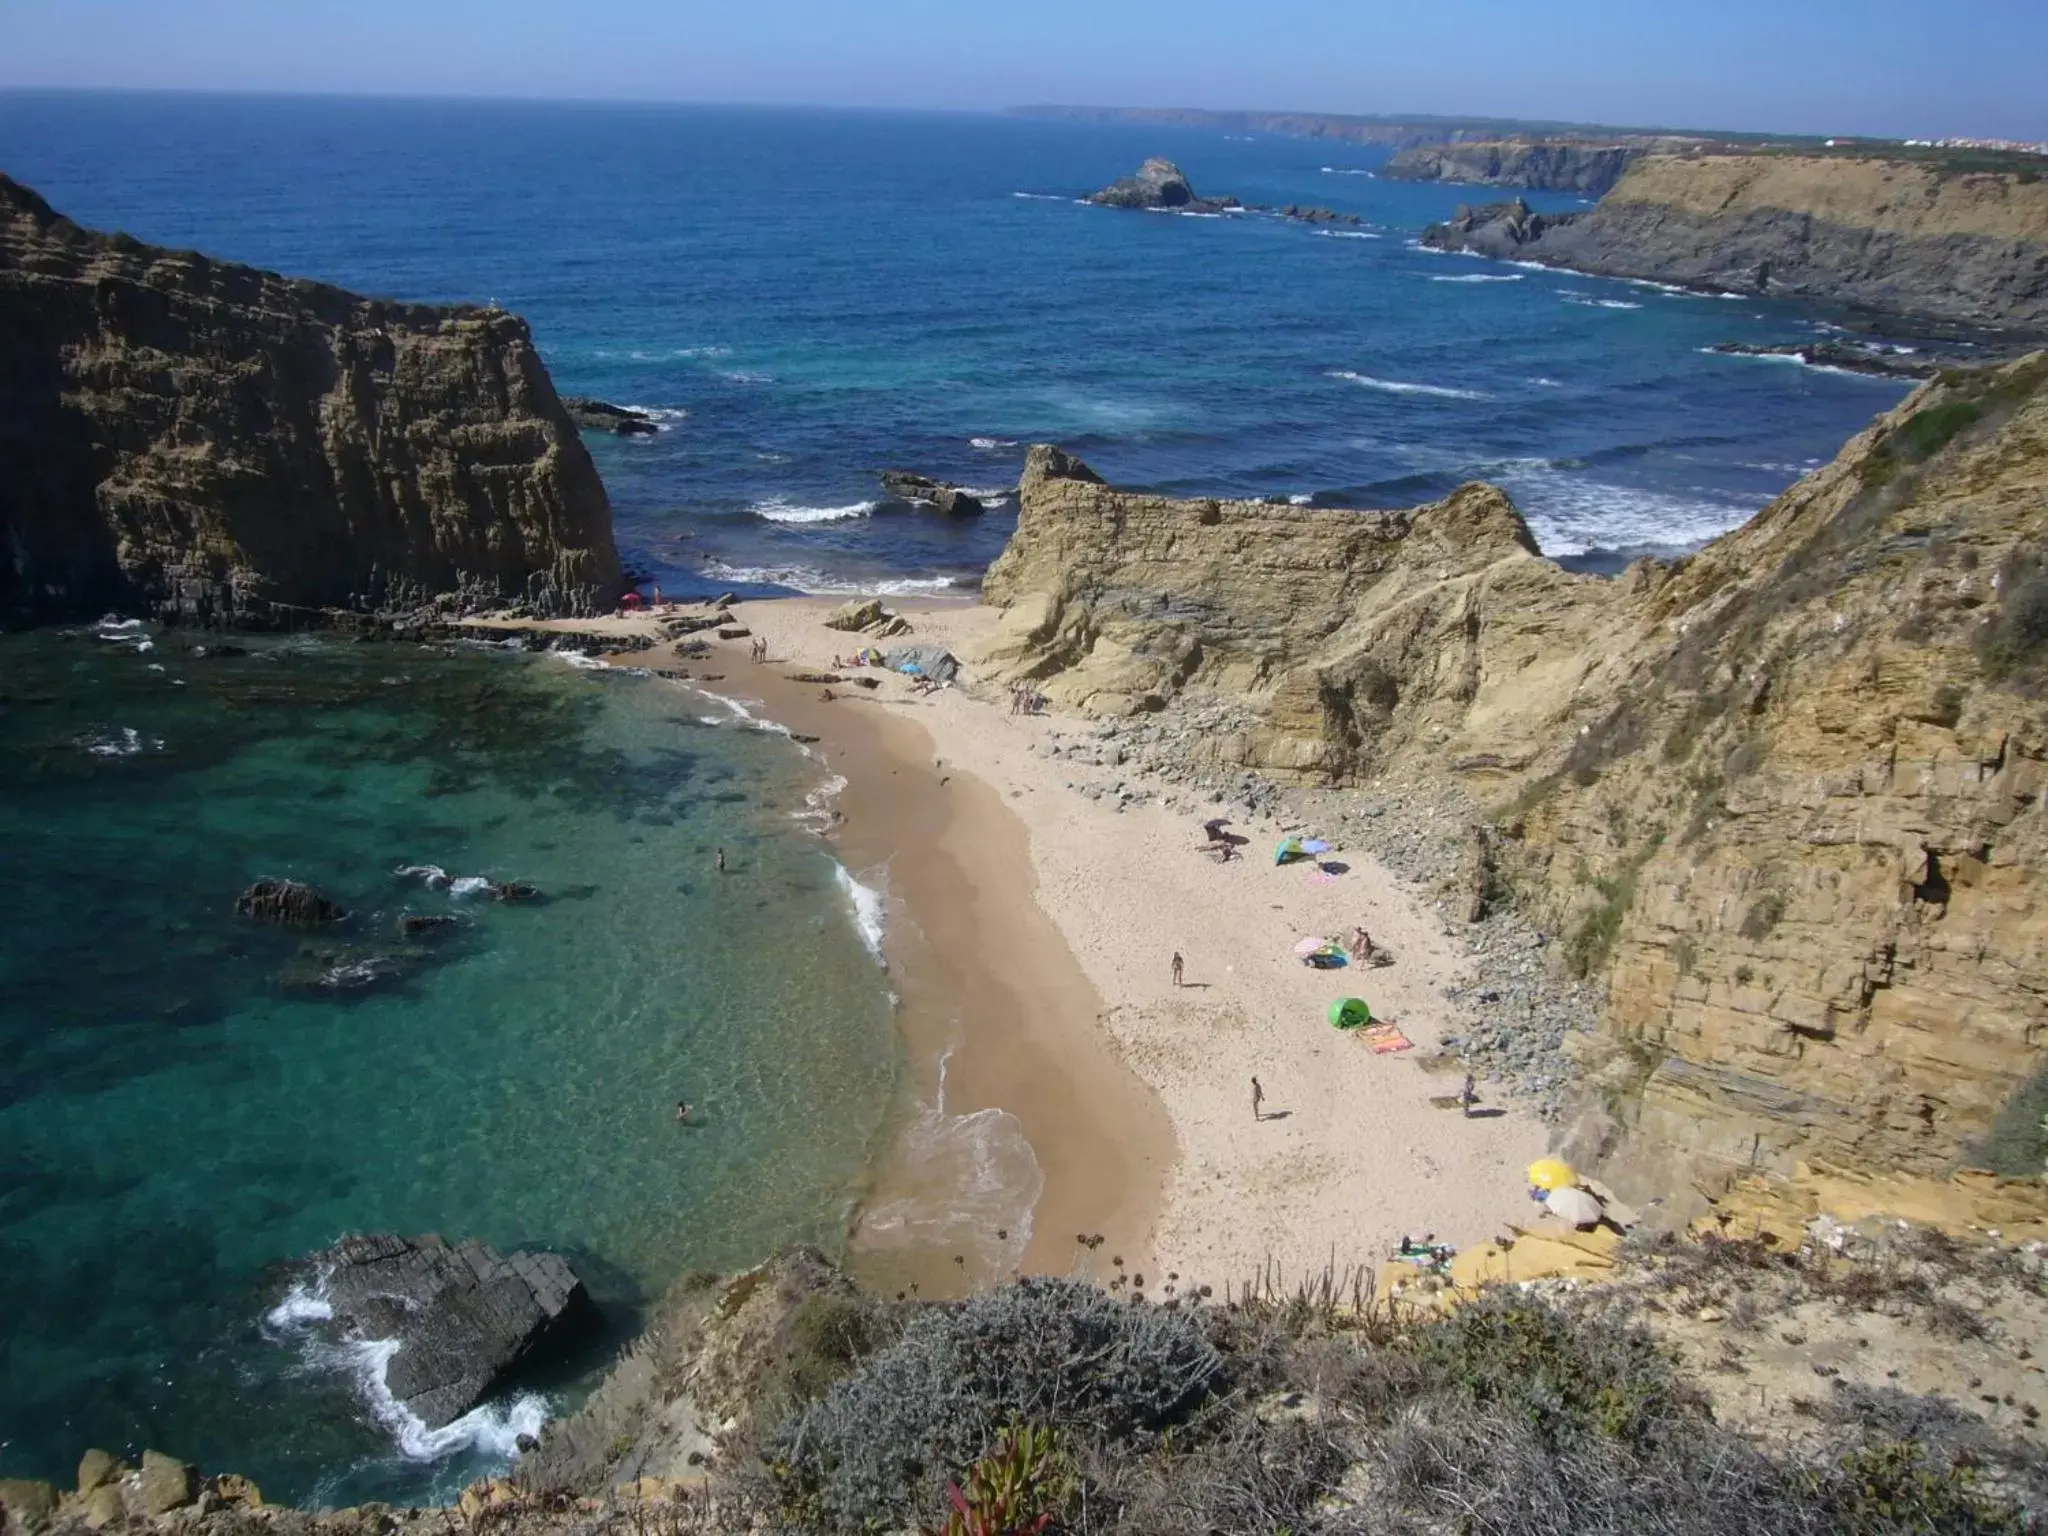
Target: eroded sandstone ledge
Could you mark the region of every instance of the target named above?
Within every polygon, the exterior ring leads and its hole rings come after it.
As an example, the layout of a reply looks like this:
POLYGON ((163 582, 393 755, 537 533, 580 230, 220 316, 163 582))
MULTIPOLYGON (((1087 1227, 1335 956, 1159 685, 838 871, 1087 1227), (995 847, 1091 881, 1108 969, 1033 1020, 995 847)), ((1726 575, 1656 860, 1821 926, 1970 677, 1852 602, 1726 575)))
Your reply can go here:
POLYGON ((986 660, 1068 705, 1103 715, 1147 711, 1185 694, 1248 704, 1253 724, 1200 743, 1217 760, 1308 781, 1453 784, 1494 814, 1475 834, 1483 865, 1578 970, 1609 983, 1602 1028, 1581 1064, 1586 1109, 1573 1147, 1638 1193, 1806 1163, 1931 1174, 1982 1158, 1994 1121, 2041 1069, 2048 1032, 2048 592, 2048 353, 2006 367, 1933 380, 1738 530, 1682 561, 1642 561, 1613 582, 1572 574, 1541 557, 1505 492, 1479 484, 1407 512, 1358 512, 1227 501, 1178 501, 1112 489, 1056 449, 1034 449, 1023 484, 1019 529, 986 583, 1005 616, 986 660))

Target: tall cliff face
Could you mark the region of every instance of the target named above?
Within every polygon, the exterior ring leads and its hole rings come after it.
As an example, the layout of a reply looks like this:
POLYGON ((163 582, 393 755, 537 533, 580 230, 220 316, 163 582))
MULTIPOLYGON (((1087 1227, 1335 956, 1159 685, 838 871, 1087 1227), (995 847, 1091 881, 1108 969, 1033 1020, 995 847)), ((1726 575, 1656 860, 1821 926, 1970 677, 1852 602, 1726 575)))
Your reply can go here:
POLYGON ((337 606, 465 590, 572 608, 611 598, 621 578, 604 488, 519 319, 495 310, 426 307, 366 300, 340 290, 78 229, 27 189, 0 176, 0 619, 17 622, 123 607, 176 615, 262 620, 269 605, 337 606))
POLYGON ((1420 146, 1401 150, 1389 159, 1381 174, 1392 179, 1468 183, 1581 192, 1599 196, 1609 191, 1644 150, 1638 145, 1508 140, 1420 146))
POLYGON ((1497 820, 1491 839, 1520 904, 1556 935, 1564 962, 1609 983, 1605 1018, 1583 1061, 1589 1108, 1572 1148, 1638 1191, 1799 1162, 1937 1173, 1962 1158, 2048 1057, 2048 519, 2048 353, 2003 368, 1930 383, 1738 531, 1678 563, 1643 562, 1613 582, 1570 575, 1536 554, 1505 495, 1480 485, 1408 513, 1354 513, 1223 502, 1176 502, 1112 491, 1052 450, 1034 450, 1015 537, 987 584, 1006 612, 989 659, 1067 703, 1103 712, 1162 707, 1176 692, 1227 691, 1255 707, 1261 724, 1212 750, 1271 771, 1457 785, 1497 820))
POLYGON ((1749 293, 1810 298, 1952 323, 2011 327, 2031 334, 2048 332, 2048 181, 2009 173, 1956 174, 1923 163, 1770 155, 1649 156, 1635 161, 1596 209, 1544 219, 1513 203, 1469 211, 1424 233, 1425 244, 1615 276, 1634 277, 1749 293))

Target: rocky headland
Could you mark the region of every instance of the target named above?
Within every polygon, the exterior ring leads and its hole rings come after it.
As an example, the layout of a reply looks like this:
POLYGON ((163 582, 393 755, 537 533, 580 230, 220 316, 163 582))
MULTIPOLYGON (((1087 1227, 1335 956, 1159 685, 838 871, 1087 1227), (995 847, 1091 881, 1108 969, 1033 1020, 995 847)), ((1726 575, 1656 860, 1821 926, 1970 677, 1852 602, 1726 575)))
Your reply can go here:
POLYGON ((1707 154, 1694 156, 1650 155, 1636 160, 1594 209, 1544 216, 1517 200, 1460 211, 1422 236, 1426 247, 1737 293, 1816 300, 1926 321, 1999 329, 2034 337, 2048 333, 2048 180, 2022 170, 1966 171, 1919 161, 1766 154, 1707 154))
POLYGON ((0 535, 13 554, 0 568, 0 621, 22 623, 120 610, 204 622, 273 623, 294 610, 405 607, 446 593, 564 613, 609 604, 621 580, 605 489, 520 319, 493 308, 440 308, 360 298, 343 290, 78 228, 27 188, 0 176, 0 535))
POLYGON ((1806 1165, 1938 1175, 1964 1163, 2037 1174, 2047 1150, 2037 1121, 2048 960, 2048 579, 2037 552, 2048 523, 2048 354, 1932 381, 1737 531, 1678 562, 1641 561, 1615 581, 1571 574, 1543 557, 1505 493, 1479 484, 1409 512, 1350 512, 1220 500, 1176 501, 1113 489, 1058 449, 1034 448, 1023 483, 1018 531, 984 588, 1005 613, 986 661, 1068 706, 1154 735, 1224 703, 1236 724, 1185 730, 1161 749, 1225 785, 1241 775, 1325 786, 1326 811, 1428 801, 1430 824, 1466 850, 1446 882, 1466 918, 1507 910, 1542 937, 1549 967, 1596 986, 1598 1028, 1565 1041, 1576 1059, 1570 1148, 1643 1197, 1806 1165))
POLYGON ((1361 222, 1357 215, 1338 212, 1325 207, 1290 204, 1278 207, 1244 203, 1235 197, 1205 198, 1197 195, 1184 173, 1173 162, 1154 156, 1145 161, 1137 171, 1092 194, 1085 200, 1094 205, 1118 208, 1198 214, 1266 213, 1307 223, 1357 225, 1361 222))
POLYGON ((1416 146, 1400 150, 1390 158, 1381 173, 1390 179, 1466 183, 1578 192, 1598 197, 1611 190, 1631 164, 1648 150, 1638 143, 1600 143, 1576 141, 1493 140, 1416 146))

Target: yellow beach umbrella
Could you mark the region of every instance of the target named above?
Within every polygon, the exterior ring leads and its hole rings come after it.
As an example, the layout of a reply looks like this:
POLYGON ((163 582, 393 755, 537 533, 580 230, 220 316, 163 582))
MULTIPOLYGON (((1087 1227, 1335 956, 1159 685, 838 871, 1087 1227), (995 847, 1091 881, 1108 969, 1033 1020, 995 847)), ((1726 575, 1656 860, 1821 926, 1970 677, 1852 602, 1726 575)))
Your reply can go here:
POLYGON ((1532 1163, 1527 1170, 1527 1180, 1531 1185, 1547 1190, 1555 1190, 1575 1187, 1579 1181, 1579 1176, 1569 1165, 1556 1158, 1545 1158, 1532 1163))

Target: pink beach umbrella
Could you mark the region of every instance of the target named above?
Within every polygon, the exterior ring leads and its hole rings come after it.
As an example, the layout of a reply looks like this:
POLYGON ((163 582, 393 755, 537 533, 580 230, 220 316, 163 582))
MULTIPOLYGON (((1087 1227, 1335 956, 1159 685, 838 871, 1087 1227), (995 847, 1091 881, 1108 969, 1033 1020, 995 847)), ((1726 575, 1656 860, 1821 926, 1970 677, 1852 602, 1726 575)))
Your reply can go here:
POLYGON ((1298 957, 1305 958, 1322 950, 1330 945, 1332 941, 1325 937, 1303 937, 1294 947, 1293 953, 1298 957))

